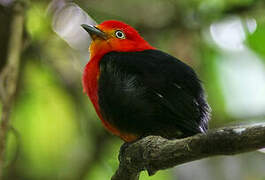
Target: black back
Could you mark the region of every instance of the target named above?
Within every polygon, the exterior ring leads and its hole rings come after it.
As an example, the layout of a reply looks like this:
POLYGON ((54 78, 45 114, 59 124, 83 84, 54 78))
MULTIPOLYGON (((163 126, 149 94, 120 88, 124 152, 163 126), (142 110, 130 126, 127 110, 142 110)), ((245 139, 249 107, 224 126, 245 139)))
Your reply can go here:
POLYGON ((123 132, 133 133, 140 136, 153 135, 159 135, 170 138, 179 137, 183 137, 206 131, 208 127, 209 113, 210 109, 205 99, 203 89, 200 82, 195 73, 190 67, 174 57, 157 50, 147 50, 139 52, 111 52, 103 56, 100 62, 100 72, 98 92, 100 109, 104 119, 109 122, 123 132))

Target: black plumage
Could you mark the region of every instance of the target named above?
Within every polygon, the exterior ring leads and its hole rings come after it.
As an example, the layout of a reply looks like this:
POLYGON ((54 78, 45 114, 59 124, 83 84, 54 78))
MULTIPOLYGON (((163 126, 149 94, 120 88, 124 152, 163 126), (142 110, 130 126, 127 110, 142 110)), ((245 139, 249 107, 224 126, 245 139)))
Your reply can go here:
POLYGON ((174 57, 159 50, 146 50, 138 52, 111 52, 104 55, 100 62, 100 74, 98 82, 98 99, 101 113, 105 120, 109 122, 123 132, 135 134, 139 136, 154 135, 160 135, 167 138, 176 138, 189 136, 197 133, 206 132, 210 113, 210 108, 207 103, 201 83, 194 71, 190 67, 174 57))

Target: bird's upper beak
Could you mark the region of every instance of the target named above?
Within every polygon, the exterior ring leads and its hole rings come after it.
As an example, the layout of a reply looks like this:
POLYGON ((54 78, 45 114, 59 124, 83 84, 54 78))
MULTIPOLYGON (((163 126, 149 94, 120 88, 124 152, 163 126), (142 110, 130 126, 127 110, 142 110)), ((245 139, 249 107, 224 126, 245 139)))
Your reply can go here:
POLYGON ((107 37, 106 33, 105 33, 96 27, 91 25, 84 24, 80 25, 89 33, 93 40, 94 39, 97 37, 99 37, 103 39, 107 39, 107 37))

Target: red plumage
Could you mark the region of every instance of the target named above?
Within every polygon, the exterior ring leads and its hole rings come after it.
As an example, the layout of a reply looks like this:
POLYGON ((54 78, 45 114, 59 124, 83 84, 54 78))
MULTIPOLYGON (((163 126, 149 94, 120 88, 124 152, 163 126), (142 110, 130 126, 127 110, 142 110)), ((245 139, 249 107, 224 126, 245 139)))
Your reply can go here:
POLYGON ((82 25, 85 30, 89 32, 93 40, 90 46, 90 60, 85 68, 83 76, 83 84, 84 90, 88 95, 94 106, 97 113, 106 129, 128 142, 143 136, 152 134, 156 135, 160 135, 171 138, 178 137, 175 132, 180 131, 183 136, 185 136, 200 132, 204 132, 207 128, 207 124, 209 117, 209 107, 204 97, 203 90, 197 77, 190 67, 171 56, 160 51, 157 51, 142 38, 135 29, 124 23, 112 20, 103 22, 95 27, 94 26, 82 25), (178 87, 183 86, 180 89, 173 87, 176 83, 178 87), (159 67, 164 67, 164 69, 160 71, 159 67), (188 109, 191 113, 185 113, 188 109), (194 116, 189 116, 192 112, 194 116), (173 99, 181 99, 176 101, 173 99), (114 100, 111 96, 115 97, 114 100), (180 96, 183 96, 182 100, 180 96))

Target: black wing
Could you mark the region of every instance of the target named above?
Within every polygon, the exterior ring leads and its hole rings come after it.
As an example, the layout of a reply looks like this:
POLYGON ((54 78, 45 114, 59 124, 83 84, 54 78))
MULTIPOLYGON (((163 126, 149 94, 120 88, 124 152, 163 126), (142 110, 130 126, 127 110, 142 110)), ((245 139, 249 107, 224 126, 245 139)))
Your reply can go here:
POLYGON ((174 136, 173 132, 181 131, 182 135, 187 136, 206 131, 208 127, 209 113, 209 107, 205 99, 203 90, 201 84, 193 70, 188 66, 176 58, 158 50, 146 50, 139 52, 112 52, 105 55, 100 62, 100 73, 98 95, 99 93, 99 105, 104 118, 122 131, 142 135, 156 134, 157 135, 174 136))

